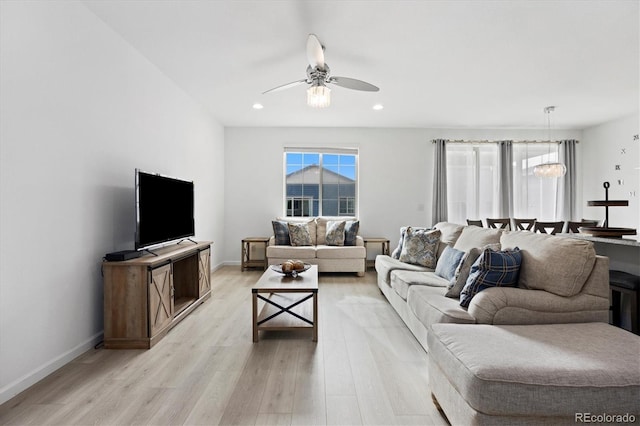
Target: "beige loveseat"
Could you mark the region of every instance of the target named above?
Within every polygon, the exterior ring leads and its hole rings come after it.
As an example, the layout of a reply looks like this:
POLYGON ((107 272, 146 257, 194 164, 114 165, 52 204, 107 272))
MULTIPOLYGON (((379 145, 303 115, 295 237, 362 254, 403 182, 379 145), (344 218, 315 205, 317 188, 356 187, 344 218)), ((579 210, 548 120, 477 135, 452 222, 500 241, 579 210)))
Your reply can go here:
POLYGON ((529 324, 608 322, 609 300, 608 258, 596 255, 591 242, 524 231, 506 231, 445 223, 439 223, 434 227, 441 232, 438 251, 440 257, 446 244, 465 252, 491 244, 499 244, 503 250, 518 247, 523 255, 517 287, 494 287, 480 292, 472 299, 468 309, 461 307, 459 298, 445 297, 449 281, 436 275, 432 269, 405 263, 386 255, 376 256, 376 267, 379 288, 423 347, 427 350, 427 330, 434 323, 529 324))
POLYGON ((354 272, 359 276, 363 276, 365 271, 366 251, 362 237, 358 235, 355 238, 355 245, 333 246, 327 245, 325 240, 327 221, 353 221, 358 219, 351 217, 330 217, 300 218, 282 217, 275 220, 287 222, 307 223, 312 244, 308 246, 276 245, 274 235, 270 239, 266 251, 267 260, 269 264, 279 264, 289 259, 298 259, 306 263, 317 265, 319 272, 354 272))

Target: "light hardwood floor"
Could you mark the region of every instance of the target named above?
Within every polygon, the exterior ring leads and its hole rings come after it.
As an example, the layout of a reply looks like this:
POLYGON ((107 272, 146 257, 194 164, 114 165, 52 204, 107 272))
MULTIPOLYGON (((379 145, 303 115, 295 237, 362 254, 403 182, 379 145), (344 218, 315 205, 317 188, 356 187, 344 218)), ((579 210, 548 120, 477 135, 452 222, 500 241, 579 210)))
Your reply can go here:
POLYGON ((259 343, 252 343, 251 309, 251 288, 261 275, 261 271, 240 272, 239 267, 226 266, 212 274, 212 297, 183 321, 151 350, 91 350, 0 407, 0 424, 118 425, 135 424, 193 424, 292 425, 297 424, 330 425, 443 425, 447 424, 432 403, 428 387, 427 356, 377 288, 375 272, 369 272, 362 278, 347 274, 319 274, 319 338, 317 343, 311 342, 311 331, 277 332, 262 332, 259 343))

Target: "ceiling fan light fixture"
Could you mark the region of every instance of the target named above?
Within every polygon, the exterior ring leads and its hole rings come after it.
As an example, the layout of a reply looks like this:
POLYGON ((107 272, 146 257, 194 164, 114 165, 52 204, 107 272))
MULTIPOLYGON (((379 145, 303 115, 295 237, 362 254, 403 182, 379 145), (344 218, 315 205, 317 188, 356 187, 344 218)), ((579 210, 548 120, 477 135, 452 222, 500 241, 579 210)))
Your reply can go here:
POLYGON ((311 107, 318 108, 324 108, 330 106, 330 94, 331 90, 323 84, 314 84, 307 89, 307 105, 311 107))

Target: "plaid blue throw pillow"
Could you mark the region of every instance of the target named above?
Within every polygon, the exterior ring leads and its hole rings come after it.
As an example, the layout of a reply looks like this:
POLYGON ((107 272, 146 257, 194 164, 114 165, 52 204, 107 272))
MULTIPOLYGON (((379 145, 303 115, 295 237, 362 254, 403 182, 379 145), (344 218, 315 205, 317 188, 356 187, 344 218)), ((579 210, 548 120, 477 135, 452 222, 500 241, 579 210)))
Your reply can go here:
POLYGON ((473 297, 480 292, 488 288, 495 287, 516 287, 518 282, 519 273, 522 260, 522 255, 519 248, 517 247, 512 250, 506 251, 494 251, 488 248, 484 250, 472 267, 466 283, 460 294, 460 305, 464 307, 468 307, 473 297))
POLYGON ((274 231, 275 241, 275 245, 291 245, 289 233, 288 223, 284 221, 272 221, 272 226, 274 231))

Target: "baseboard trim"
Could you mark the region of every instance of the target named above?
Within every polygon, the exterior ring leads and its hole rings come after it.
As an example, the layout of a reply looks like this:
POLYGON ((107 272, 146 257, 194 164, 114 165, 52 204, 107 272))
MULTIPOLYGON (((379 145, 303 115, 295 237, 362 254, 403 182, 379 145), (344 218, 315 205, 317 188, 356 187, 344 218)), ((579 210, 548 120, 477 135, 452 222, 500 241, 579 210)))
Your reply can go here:
POLYGON ((0 404, 4 403, 35 384, 57 370, 70 362, 87 351, 95 347, 103 338, 103 331, 100 331, 82 343, 73 348, 50 361, 39 368, 21 377, 5 386, 0 389, 0 404))

